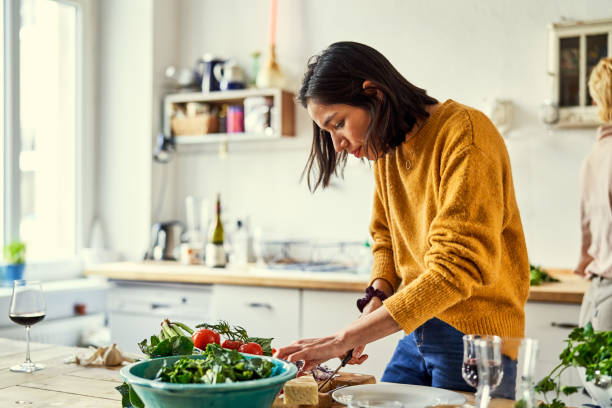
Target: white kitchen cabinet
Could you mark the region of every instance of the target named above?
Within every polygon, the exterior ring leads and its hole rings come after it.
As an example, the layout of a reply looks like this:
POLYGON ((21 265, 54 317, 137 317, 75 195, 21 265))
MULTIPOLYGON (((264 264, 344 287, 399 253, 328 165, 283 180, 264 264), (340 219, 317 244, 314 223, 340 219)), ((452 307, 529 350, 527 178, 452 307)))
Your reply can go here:
POLYGON ((211 307, 211 314, 214 320, 223 319, 231 324, 244 327, 251 336, 258 337, 273 337, 273 347, 278 348, 289 344, 300 337, 300 324, 299 320, 300 310, 300 290, 252 286, 214 285, 211 307))
POLYGON ((127 282, 114 282, 114 287, 109 292, 109 324, 112 340, 123 350, 129 352, 140 352, 137 345, 141 340, 159 332, 161 322, 165 317, 173 321, 180 321, 192 327, 199 323, 211 320, 210 307, 212 292, 212 285, 196 285, 161 283, 127 282))
MULTIPOLYGON (((525 336, 537 339, 539 344, 539 354, 536 366, 536 382, 548 374, 560 363, 559 355, 566 345, 565 340, 574 327, 578 325, 580 305, 576 304, 541 302, 530 302, 526 304, 525 311, 526 315, 525 336)), ((570 368, 564 372, 562 377, 564 385, 582 385, 576 369, 570 368)), ((591 399, 580 394, 575 394, 569 397, 562 397, 565 402, 573 406, 579 406, 584 403, 589 403, 591 399)))
MULTIPOLYGON (((364 294, 360 292, 350 292, 315 290, 303 290, 302 330, 302 337, 306 338, 327 336, 333 334, 358 318, 359 312, 356 307, 356 300, 364 294)), ((404 333, 401 331, 367 345, 364 352, 370 356, 362 365, 347 365, 344 371, 364 373, 374 375, 379 381, 387 364, 391 357, 399 340, 403 337, 404 333)), ((327 364, 331 368, 335 368, 340 361, 333 360, 327 364)))

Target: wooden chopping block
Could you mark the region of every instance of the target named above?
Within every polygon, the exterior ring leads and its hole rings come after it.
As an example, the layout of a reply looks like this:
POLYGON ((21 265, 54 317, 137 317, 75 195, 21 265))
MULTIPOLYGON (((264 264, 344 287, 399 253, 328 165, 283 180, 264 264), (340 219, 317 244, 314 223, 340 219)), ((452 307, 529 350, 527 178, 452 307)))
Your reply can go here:
POLYGON ((341 386, 349 386, 365 384, 375 384, 376 380, 374 376, 365 374, 352 373, 344 372, 339 372, 338 375, 330 380, 321 391, 324 392, 328 392, 332 390, 341 386))
POLYGON ((365 374, 343 372, 339 372, 337 376, 328 382, 324 388, 318 393, 319 399, 318 405, 291 405, 285 404, 282 396, 278 396, 275 401, 272 408, 330 408, 335 405, 331 394, 328 394, 329 391, 341 386, 348 386, 364 384, 375 384, 376 380, 374 376, 365 374))

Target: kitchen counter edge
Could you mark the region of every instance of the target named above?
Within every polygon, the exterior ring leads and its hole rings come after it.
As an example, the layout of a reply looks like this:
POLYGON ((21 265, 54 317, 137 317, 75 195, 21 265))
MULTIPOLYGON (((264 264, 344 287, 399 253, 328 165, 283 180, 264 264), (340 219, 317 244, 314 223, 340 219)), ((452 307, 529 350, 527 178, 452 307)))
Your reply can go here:
MULTIPOLYGON (((175 262, 165 262, 145 261, 141 262, 121 262, 92 265, 85 267, 84 272, 86 276, 101 275, 113 280, 183 283, 198 284, 217 284, 290 288, 360 292, 364 291, 369 281, 369 276, 350 273, 281 271, 259 268, 254 265, 243 267, 211 268, 201 265, 186 265, 175 262)), ((584 294, 589 285, 588 281, 576 275, 569 269, 551 269, 546 270, 561 281, 557 283, 545 283, 539 286, 531 287, 528 300, 533 301, 580 304, 584 294)))

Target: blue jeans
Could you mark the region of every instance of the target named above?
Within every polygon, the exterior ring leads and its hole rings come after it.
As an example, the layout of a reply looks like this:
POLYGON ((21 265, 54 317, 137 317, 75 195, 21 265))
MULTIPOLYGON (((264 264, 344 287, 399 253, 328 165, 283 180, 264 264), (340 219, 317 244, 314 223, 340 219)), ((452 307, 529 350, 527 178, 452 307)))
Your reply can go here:
MULTIPOLYGON (((462 338, 464 334, 441 320, 433 318, 399 341, 392 358, 386 368, 380 381, 429 386, 467 392, 475 392, 476 390, 465 382, 462 376, 463 348, 462 338)), ((493 397, 514 399, 517 364, 515 360, 503 355, 503 376, 500 384, 492 393, 493 397)))

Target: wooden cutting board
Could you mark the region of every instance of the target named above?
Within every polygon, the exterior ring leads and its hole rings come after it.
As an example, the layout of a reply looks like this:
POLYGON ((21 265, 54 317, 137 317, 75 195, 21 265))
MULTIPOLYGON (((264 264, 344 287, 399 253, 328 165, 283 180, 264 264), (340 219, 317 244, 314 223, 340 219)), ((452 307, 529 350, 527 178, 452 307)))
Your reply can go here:
POLYGON ((332 379, 319 394, 319 405, 286 405, 281 396, 278 396, 272 408, 339 408, 346 407, 345 405, 335 402, 328 391, 333 390, 340 386, 349 385, 372 384, 376 383, 375 377, 370 375, 354 373, 339 372, 337 377, 332 379))

